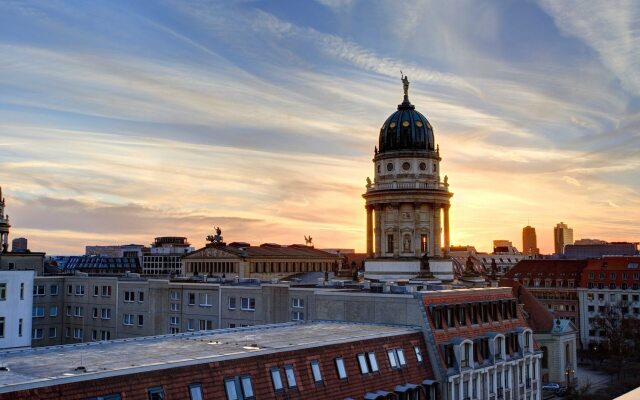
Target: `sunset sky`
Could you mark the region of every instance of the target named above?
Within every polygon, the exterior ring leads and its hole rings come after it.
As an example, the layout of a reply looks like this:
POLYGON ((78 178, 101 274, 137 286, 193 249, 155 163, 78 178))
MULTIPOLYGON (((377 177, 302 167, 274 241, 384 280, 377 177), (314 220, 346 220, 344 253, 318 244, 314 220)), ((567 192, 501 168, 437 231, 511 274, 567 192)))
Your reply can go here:
POLYGON ((411 80, 410 99, 433 125, 453 197, 451 212, 452 244, 471 244, 488 251, 494 239, 510 239, 521 249, 521 228, 529 223, 536 228, 542 252, 552 252, 552 227, 561 220, 574 229, 574 238, 640 241, 640 8, 637 1, 362 1, 340 0, 294 1, 20 1, 0 1, 0 181, 13 227, 11 237, 27 236, 31 249, 54 254, 79 254, 90 244, 150 243, 156 235, 186 235, 196 247, 219 225, 226 241, 301 243, 305 234, 313 236, 316 247, 364 248, 365 215, 363 194, 367 176, 373 176, 372 157, 380 126, 402 100, 401 69, 411 80))

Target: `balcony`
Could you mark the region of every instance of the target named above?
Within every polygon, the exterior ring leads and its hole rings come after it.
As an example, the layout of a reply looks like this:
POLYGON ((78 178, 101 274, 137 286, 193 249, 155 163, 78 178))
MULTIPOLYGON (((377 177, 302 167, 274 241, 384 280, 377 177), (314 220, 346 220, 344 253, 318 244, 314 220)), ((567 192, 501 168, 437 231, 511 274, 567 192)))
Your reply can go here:
POLYGON ((397 182, 380 182, 374 183, 367 185, 367 193, 376 191, 399 190, 415 189, 420 190, 441 190, 448 191, 448 186, 441 182, 436 183, 416 182, 397 182))

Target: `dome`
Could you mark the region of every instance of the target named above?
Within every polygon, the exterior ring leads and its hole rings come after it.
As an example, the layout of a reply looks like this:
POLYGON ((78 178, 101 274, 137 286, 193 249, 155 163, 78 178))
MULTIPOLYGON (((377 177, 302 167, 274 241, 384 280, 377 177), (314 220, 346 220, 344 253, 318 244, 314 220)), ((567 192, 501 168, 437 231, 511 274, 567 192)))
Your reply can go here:
POLYGON ((395 151, 434 151, 435 147, 433 129, 427 119, 419 112, 415 110, 415 106, 411 104, 408 98, 408 80, 402 80, 405 85, 405 94, 403 103, 399 105, 397 109, 385 122, 381 128, 379 138, 379 153, 395 151))

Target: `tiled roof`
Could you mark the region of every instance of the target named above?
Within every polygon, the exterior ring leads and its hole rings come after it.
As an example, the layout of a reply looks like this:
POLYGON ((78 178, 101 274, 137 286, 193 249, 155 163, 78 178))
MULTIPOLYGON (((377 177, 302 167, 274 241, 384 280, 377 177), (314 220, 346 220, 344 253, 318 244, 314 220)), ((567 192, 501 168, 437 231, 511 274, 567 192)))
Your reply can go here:
POLYGON ((571 279, 575 280, 576 286, 580 280, 581 274, 587 264, 586 260, 562 260, 564 259, 555 260, 527 259, 519 262, 504 275, 503 279, 500 280, 501 285, 508 281, 527 278, 532 279, 540 279, 544 281, 546 279, 552 279, 552 285, 555 285, 555 279, 561 279, 566 280, 571 279))
POLYGON ((504 281, 504 286, 510 286, 515 297, 518 299, 519 303, 523 304, 525 310, 528 315, 527 322, 534 332, 549 332, 553 327, 553 316, 528 290, 517 281, 509 280, 504 281))

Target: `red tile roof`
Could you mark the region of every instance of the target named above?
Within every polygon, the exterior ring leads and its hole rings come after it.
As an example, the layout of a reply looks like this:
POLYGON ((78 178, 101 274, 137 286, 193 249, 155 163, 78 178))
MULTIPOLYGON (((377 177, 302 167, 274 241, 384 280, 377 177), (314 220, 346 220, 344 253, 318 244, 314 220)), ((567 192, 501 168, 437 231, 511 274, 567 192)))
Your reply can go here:
POLYGON ((523 305, 525 310, 528 315, 527 321, 532 330, 537 333, 542 332, 549 332, 553 327, 553 315, 523 286, 519 282, 512 280, 505 280, 504 285, 512 288, 513 295, 517 298, 519 303, 523 305))
POLYGON ((532 287, 534 279, 540 279, 543 287, 545 279, 551 279, 551 287, 556 287, 556 280, 563 279, 563 287, 567 286, 566 281, 572 279, 577 287, 581 279, 582 272, 587 267, 587 260, 569 260, 563 259, 553 260, 527 259, 519 262, 504 275, 499 284, 506 286, 511 286, 508 281, 518 280, 521 282, 525 279, 529 279, 532 287))
POLYGON ((624 256, 608 256, 600 259, 593 259, 587 260, 587 265, 582 274, 580 287, 588 287, 588 282, 602 282, 606 285, 613 283, 619 285, 623 283, 627 284, 638 283, 638 280, 634 280, 634 274, 640 273, 640 257, 624 256), (589 276, 590 272, 594 274, 594 278, 590 280, 589 276), (611 272, 615 273, 616 277, 612 280, 611 272), (604 273, 604 279, 600 279, 600 273, 604 273), (627 279, 624 279, 623 274, 625 271, 627 274, 627 279))

